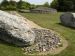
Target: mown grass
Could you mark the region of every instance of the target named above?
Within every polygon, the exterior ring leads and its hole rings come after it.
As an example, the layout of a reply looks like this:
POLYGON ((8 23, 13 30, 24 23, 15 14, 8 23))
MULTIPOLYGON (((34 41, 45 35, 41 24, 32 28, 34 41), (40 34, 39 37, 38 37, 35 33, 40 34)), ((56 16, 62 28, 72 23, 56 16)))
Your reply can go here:
MULTIPOLYGON (((34 21, 35 23, 41 26, 46 28, 51 29, 58 32, 59 33, 68 41, 69 45, 68 47, 59 54, 55 55, 51 55, 49 54, 46 56, 75 56, 75 29, 70 28, 63 26, 60 24, 59 25, 60 22, 59 17, 61 13, 51 14, 42 14, 28 13, 19 13, 22 15, 26 17, 30 20, 34 21)), ((23 52, 20 47, 17 47, 13 45, 6 43, 2 41, 0 41, 0 56, 27 56, 29 55, 24 55, 23 52)), ((32 56, 33 56, 33 55, 32 54, 32 56)))
POLYGON ((16 45, 9 44, 1 40, 0 41, 0 56, 23 56, 23 54, 20 47, 14 46, 16 45))
POLYGON ((59 33, 68 41, 69 45, 68 47, 59 54, 55 55, 50 55, 50 54, 46 56, 75 56, 75 29, 67 27, 64 26, 60 24, 60 19, 59 18, 61 13, 51 14, 42 14, 28 13, 21 13, 21 14, 30 20, 34 21, 35 23, 41 26, 46 28, 51 29, 58 32, 59 33))

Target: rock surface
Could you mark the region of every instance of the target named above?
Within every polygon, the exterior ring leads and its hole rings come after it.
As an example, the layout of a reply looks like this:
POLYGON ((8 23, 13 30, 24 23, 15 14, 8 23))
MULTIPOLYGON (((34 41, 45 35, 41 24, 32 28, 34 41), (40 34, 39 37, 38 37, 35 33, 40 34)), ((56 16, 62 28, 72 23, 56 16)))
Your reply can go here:
POLYGON ((19 46, 23 46, 30 45, 34 43, 35 35, 33 31, 31 29, 29 25, 26 20, 22 18, 8 13, 0 10, 0 35, 3 36, 4 35, 8 37, 0 37, 0 39, 1 39, 7 42, 15 44, 19 46))
POLYGON ((61 23, 66 26, 75 27, 75 13, 72 13, 68 12, 63 14, 60 16, 61 23))

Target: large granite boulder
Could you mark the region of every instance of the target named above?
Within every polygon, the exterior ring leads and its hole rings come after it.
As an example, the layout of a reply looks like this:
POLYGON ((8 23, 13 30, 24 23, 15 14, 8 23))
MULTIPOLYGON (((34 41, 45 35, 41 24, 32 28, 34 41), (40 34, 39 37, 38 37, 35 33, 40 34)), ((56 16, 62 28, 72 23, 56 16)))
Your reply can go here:
POLYGON ((62 14, 60 17, 61 23, 66 26, 75 27, 75 13, 65 12, 67 13, 62 14))
POLYGON ((0 10, 0 39, 6 41, 6 42, 16 44, 18 46, 25 46, 30 45, 34 43, 35 35, 33 31, 32 32, 31 28, 27 22, 27 21, 20 17, 13 15, 10 14, 6 12, 0 10))

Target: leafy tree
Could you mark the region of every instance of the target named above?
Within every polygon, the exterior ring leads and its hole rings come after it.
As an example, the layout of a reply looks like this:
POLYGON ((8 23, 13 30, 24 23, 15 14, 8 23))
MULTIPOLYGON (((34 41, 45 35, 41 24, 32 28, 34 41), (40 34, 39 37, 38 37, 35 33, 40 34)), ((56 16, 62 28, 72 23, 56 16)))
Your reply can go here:
POLYGON ((21 9, 23 1, 21 0, 17 3, 17 8, 21 9))
POLYGON ((9 0, 3 0, 1 4, 1 9, 4 10, 16 10, 16 2, 12 0, 8 1, 9 0))
POLYGON ((9 2, 9 6, 8 4, 9 8, 7 9, 12 10, 16 10, 17 2, 12 0, 10 0, 9 2))
POLYGON ((55 0, 51 3, 51 7, 57 9, 59 11, 73 11, 74 10, 75 4, 74 5, 75 1, 74 3, 75 0, 55 0))
POLYGON ((49 3, 47 2, 42 6, 47 7, 49 7, 49 3))
POLYGON ((72 1, 65 1, 64 5, 64 7, 65 5, 64 10, 69 11, 73 11, 74 7, 74 5, 72 1))
POLYGON ((20 9, 30 9, 30 3, 20 0, 17 4, 17 8, 20 9))
POLYGON ((3 0, 1 4, 1 9, 5 9, 4 10, 8 8, 9 2, 7 0, 3 0))
POLYGON ((59 4, 58 6, 58 0, 54 0, 51 4, 50 7, 57 9, 58 9, 59 4))
MULTIPOLYGON (((17 2, 13 0, 7 1, 9 0, 3 0, 1 4, 0 5, 1 5, 1 9, 4 10, 10 10, 23 9, 30 9, 31 8, 31 4, 27 2, 21 0, 18 2, 17 2)), ((32 5, 32 7, 33 7, 33 6, 32 5)))
POLYGON ((30 9, 33 9, 37 7, 36 5, 32 4, 31 3, 30 9))

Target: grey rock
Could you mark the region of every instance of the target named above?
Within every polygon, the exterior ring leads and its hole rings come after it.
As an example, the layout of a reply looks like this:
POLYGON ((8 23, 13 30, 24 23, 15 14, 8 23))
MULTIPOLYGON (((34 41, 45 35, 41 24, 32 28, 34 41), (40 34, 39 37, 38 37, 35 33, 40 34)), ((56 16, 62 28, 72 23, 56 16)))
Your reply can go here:
POLYGON ((16 44, 18 46, 23 46, 30 45, 34 43, 35 35, 33 31, 32 32, 31 28, 25 19, 22 18, 14 15, 12 15, 6 12, 0 10, 0 39, 6 41, 6 42, 16 44), (6 36, 8 37, 5 37, 6 36))
POLYGON ((75 27, 75 13, 65 12, 67 13, 62 14, 60 17, 61 23, 66 26, 75 27))

